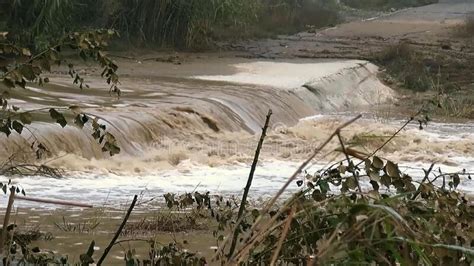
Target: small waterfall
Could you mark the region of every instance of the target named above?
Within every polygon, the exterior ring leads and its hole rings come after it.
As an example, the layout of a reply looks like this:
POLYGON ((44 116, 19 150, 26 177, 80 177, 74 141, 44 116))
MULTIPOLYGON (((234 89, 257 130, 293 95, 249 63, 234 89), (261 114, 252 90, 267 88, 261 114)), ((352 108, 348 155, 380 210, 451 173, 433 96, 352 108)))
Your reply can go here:
MULTIPOLYGON (((231 75, 199 76, 153 81, 135 78, 122 79, 124 95, 120 100, 112 101, 109 96, 99 90, 87 92, 74 91, 60 82, 47 88, 38 89, 31 87, 12 96, 22 108, 54 105, 58 106, 79 105, 83 109, 104 119, 108 129, 116 138, 121 149, 121 156, 142 157, 153 147, 160 146, 165 139, 171 139, 176 142, 197 142, 218 140, 233 132, 248 138, 260 131, 261 125, 269 109, 273 110, 272 125, 293 126, 302 118, 325 112, 339 111, 362 106, 377 104, 392 99, 394 92, 377 79, 377 67, 367 62, 351 60, 343 61, 312 63, 255 62, 236 64, 237 72, 231 75)), ((39 141, 55 156, 62 154, 73 154, 86 160, 107 158, 91 135, 92 130, 86 126, 83 130, 70 125, 63 129, 57 125, 40 121, 30 126, 31 130, 39 141)), ((12 154, 28 150, 32 142, 32 134, 26 131, 21 136, 13 134, 9 138, 0 134, 0 163, 12 154)), ((30 160, 34 160, 34 153, 24 153, 30 160)))

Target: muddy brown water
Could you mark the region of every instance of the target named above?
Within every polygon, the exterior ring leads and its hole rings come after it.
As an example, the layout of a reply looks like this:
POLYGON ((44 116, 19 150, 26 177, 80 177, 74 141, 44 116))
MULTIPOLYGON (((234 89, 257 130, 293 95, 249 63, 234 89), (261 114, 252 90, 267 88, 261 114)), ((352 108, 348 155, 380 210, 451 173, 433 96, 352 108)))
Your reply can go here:
MULTIPOLYGON (((55 236, 53 240, 34 243, 43 248, 67 255, 74 261, 85 250, 92 239, 96 241, 100 254, 120 222, 128 203, 135 193, 141 195, 144 201, 155 199, 132 214, 131 220, 135 221, 159 211, 163 200, 162 195, 168 192, 180 193, 197 191, 209 191, 213 194, 239 195, 245 184, 261 125, 269 109, 273 110, 272 120, 251 191, 253 200, 265 200, 280 187, 309 153, 340 124, 359 113, 364 112, 363 120, 343 130, 344 139, 351 145, 365 151, 372 151, 380 141, 392 134, 404 123, 400 110, 389 104, 397 99, 397 93, 378 80, 376 66, 361 60, 301 60, 267 61, 211 57, 192 60, 178 65, 144 61, 120 61, 122 98, 109 95, 108 89, 97 75, 100 71, 91 65, 82 67, 91 88, 82 91, 70 85, 70 80, 59 75, 63 70, 57 69, 50 84, 42 88, 30 84, 26 90, 12 90, 12 103, 24 109, 50 107, 79 106, 82 111, 98 116, 116 137, 122 150, 121 154, 111 157, 104 154, 91 136, 91 128, 78 129, 70 125, 63 129, 49 122, 47 114, 37 112, 40 122, 31 125, 31 132, 52 151, 52 156, 41 162, 54 167, 62 167, 65 172, 64 178, 57 179, 41 176, 12 178, 13 182, 24 188, 29 196, 78 201, 93 204, 95 209, 83 210, 17 201, 14 206, 20 210, 14 218, 22 228, 38 228, 55 236), (71 224, 100 220, 99 226, 90 233, 66 232, 55 225, 62 222, 62 216, 71 224)), ((399 162, 402 169, 416 176, 423 176, 421 168, 434 161, 448 171, 472 170, 474 141, 472 120, 462 123, 434 123, 422 131, 412 124, 381 152, 381 156, 399 162)), ((142 238, 156 238, 161 243, 167 243, 175 238, 188 249, 208 256, 212 255, 213 237, 209 231, 191 231, 189 232, 148 234, 142 238)), ((31 145, 32 134, 25 132, 21 135, 0 136, 0 160, 31 145)), ((331 143, 307 170, 314 171, 341 157, 335 150, 337 143, 331 143)), ((109 259, 111 264, 119 264, 128 243, 115 247, 109 259)), ((141 258, 147 257, 147 246, 142 243, 133 243, 141 258)), ((460 188, 467 192, 474 191, 473 181, 463 180, 460 188)), ((27 154, 18 159, 28 161, 35 161, 27 154)), ((300 189, 293 183, 288 193, 300 189)), ((5 207, 4 196, 0 204, 5 207)))

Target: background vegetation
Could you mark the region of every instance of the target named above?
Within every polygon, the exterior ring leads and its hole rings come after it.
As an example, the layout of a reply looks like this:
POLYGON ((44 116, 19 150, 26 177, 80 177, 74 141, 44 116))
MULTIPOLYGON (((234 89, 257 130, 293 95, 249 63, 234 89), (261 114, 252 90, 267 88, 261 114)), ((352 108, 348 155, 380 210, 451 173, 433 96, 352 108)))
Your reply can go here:
POLYGON ((261 36, 269 31, 274 34, 294 32, 309 26, 321 27, 334 24, 338 20, 336 0, 195 0, 191 1, 183 0, 114 0, 99 1, 85 0, 35 0, 31 1, 11 0, 3 4, 3 21, 0 21, 0 30, 8 31, 18 41, 24 44, 28 44, 39 50, 48 46, 49 40, 60 37, 66 33, 89 27, 100 28, 114 28, 120 32, 123 40, 130 44, 142 46, 172 46, 184 48, 198 48, 209 47, 214 40, 229 39, 243 37, 261 36))

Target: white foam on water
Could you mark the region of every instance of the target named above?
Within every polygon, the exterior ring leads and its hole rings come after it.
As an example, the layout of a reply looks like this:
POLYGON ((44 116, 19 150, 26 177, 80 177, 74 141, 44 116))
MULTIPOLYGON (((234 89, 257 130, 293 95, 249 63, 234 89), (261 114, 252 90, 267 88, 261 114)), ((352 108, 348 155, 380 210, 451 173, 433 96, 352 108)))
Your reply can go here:
MULTIPOLYGON (((158 171, 154 174, 142 176, 124 176, 112 174, 104 175, 77 172, 60 179, 54 179, 40 176, 13 178, 13 184, 19 184, 26 191, 28 196, 35 197, 77 201, 92 204, 96 206, 106 205, 111 206, 118 206, 125 203, 135 194, 140 194, 147 198, 161 198, 166 193, 187 193, 195 191, 204 192, 209 191, 213 194, 222 194, 227 195, 240 194, 245 186, 249 174, 250 166, 243 164, 215 168, 207 166, 196 166, 189 168, 185 171, 175 170, 158 171)), ((259 165, 256 171, 251 190, 251 194, 255 197, 264 197, 272 194, 279 189, 296 168, 296 164, 282 161, 270 161, 259 165)), ((39 204, 22 201, 17 201, 16 206, 21 207, 37 206, 39 204)), ((294 183, 288 191, 294 191, 298 188, 294 183)), ((43 207, 55 208, 55 205, 39 205, 43 207)), ((0 199, 0 204, 6 203, 6 197, 0 199)))
MULTIPOLYGON (((155 199, 159 202, 163 201, 163 195, 167 193, 174 193, 179 194, 197 191, 201 193, 209 191, 213 195, 241 195, 247 181, 250 165, 242 164, 215 168, 202 165, 195 165, 183 171, 177 169, 162 171, 142 176, 124 176, 112 174, 104 175, 77 172, 59 180, 41 176, 14 178, 12 183, 19 184, 32 197, 65 200, 91 204, 97 207, 105 206, 112 207, 119 207, 127 204, 135 194, 140 195, 141 200, 146 202, 151 199, 155 199)), ((278 191, 298 167, 299 163, 274 160, 263 162, 257 167, 250 192, 250 197, 255 200, 270 198, 278 191)), ((413 176, 416 180, 420 181, 424 175, 422 168, 429 168, 427 164, 419 163, 400 162, 399 166, 401 171, 413 176)), ((459 166, 436 165, 434 172, 439 168, 445 173, 462 171, 463 167, 467 172, 474 172, 474 159, 458 158, 463 164, 459 166)), ((460 190, 470 194, 474 194, 474 181, 463 178, 459 186, 460 190)), ((55 205, 49 205, 20 201, 16 201, 15 206, 22 207, 59 208, 55 205)), ((287 197, 300 189, 294 181, 289 187, 283 197, 287 197)), ((321 164, 313 164, 304 171, 311 175, 324 166, 321 164)), ((368 181, 362 181, 363 189, 370 189, 371 187, 368 181)), ((1 197, 0 202, 3 207, 6 203, 6 197, 1 197)), ((304 180, 305 174, 300 174, 297 180, 304 180)))
POLYGON ((232 82, 237 83, 260 85, 286 89, 300 87, 311 81, 315 81, 339 72, 344 69, 356 66, 365 62, 360 60, 345 60, 343 61, 308 63, 271 62, 263 61, 247 63, 241 63, 233 65, 236 69, 236 73, 229 75, 210 75, 192 76, 197 79, 232 82))

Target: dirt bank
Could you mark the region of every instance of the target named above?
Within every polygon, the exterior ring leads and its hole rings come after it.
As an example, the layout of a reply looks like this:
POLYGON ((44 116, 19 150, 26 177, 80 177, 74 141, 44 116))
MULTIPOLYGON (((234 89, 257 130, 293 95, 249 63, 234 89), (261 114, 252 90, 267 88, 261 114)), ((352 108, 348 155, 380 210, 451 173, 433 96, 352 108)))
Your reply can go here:
POLYGON ((444 74, 449 75, 450 80, 464 86, 471 85, 474 81, 474 76, 470 72, 474 56, 473 39, 459 36, 459 26, 470 12, 474 12, 474 3, 468 1, 460 2, 444 1, 442 3, 397 11, 393 13, 369 19, 355 21, 339 25, 333 28, 303 32, 289 36, 278 36, 277 38, 228 44, 222 44, 223 49, 239 52, 239 56, 247 57, 266 58, 342 58, 375 60, 380 51, 388 46, 404 42, 410 44, 412 48, 424 54, 427 59, 440 66, 444 74))
POLYGON ((289 36, 280 36, 276 38, 257 41, 247 41, 239 43, 222 45, 226 48, 240 52, 244 55, 269 58, 290 57, 331 58, 344 58, 371 59, 375 53, 387 45, 405 41, 434 53, 445 53, 457 58, 464 58, 468 56, 472 56, 474 52, 473 48, 468 45, 472 40, 455 37, 455 27, 460 24, 467 14, 474 11, 474 3, 440 3, 421 7, 406 9, 369 19, 342 24, 332 28, 315 31, 308 31, 289 36), (450 49, 443 49, 443 44, 450 44, 450 49))

